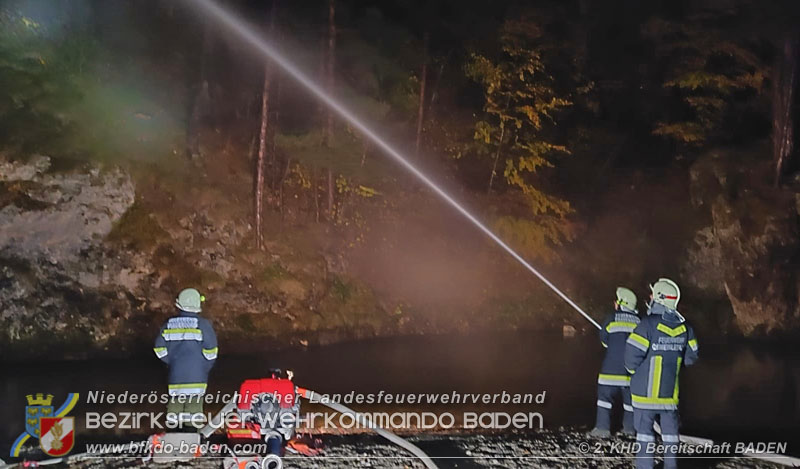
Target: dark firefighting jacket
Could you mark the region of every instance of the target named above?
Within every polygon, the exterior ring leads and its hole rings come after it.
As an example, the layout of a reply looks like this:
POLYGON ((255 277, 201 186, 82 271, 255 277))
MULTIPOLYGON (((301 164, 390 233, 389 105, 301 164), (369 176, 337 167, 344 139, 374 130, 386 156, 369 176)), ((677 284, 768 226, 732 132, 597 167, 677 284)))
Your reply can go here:
POLYGON ((670 310, 658 304, 654 304, 649 315, 644 318, 627 339, 624 363, 629 372, 633 374, 631 381, 632 404, 634 408, 653 410, 677 410, 679 401, 679 374, 682 366, 688 366, 697 362, 699 347, 693 329, 677 311, 670 310))
POLYGON ((218 354, 218 347, 215 333, 209 321, 191 312, 179 311, 179 315, 170 318, 161 328, 155 342, 154 351, 157 357, 166 363, 169 368, 169 391, 170 395, 187 394, 204 394, 206 389, 208 374, 213 366, 218 354))
POLYGON ((641 321, 635 311, 620 309, 607 317, 603 323, 600 333, 600 340, 606 351, 598 377, 598 384, 614 386, 629 386, 631 378, 624 364, 624 358, 627 339, 641 321))

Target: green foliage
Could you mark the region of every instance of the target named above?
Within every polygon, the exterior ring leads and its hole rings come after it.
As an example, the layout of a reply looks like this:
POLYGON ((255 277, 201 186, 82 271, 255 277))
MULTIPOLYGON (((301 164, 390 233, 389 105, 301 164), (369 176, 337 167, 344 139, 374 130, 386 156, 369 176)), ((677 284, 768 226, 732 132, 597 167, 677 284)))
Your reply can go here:
POLYGON ((388 90, 386 99, 393 110, 407 116, 412 116, 417 109, 419 98, 419 79, 415 76, 407 74, 401 80, 388 90))
POLYGON ((373 188, 362 184, 354 184, 353 181, 349 180, 345 177, 340 175, 336 180, 337 193, 342 194, 353 194, 365 198, 371 198, 380 195, 380 192, 373 188))
POLYGON ((353 296, 355 288, 348 282, 342 279, 341 277, 334 275, 331 281, 331 294, 341 302, 346 302, 353 296))
POLYGON ((268 282, 273 280, 286 278, 290 276, 288 272, 281 264, 277 262, 273 262, 264 269, 262 273, 262 279, 268 282))
POLYGON ((44 141, 56 146, 60 137, 70 131, 72 123, 59 112, 78 101, 80 96, 74 67, 76 54, 61 54, 61 47, 68 48, 70 44, 59 47, 48 43, 44 38, 43 27, 34 21, 0 9, 0 144, 24 151, 46 150, 44 141))
POLYGON ((306 133, 294 134, 276 133, 275 137, 277 145, 294 159, 305 165, 320 168, 333 168, 337 173, 354 174, 359 171, 362 145, 360 141, 352 135, 341 133, 334 134, 334 138, 325 145, 323 132, 319 130, 312 130, 306 133))
POLYGON ((372 289, 357 280, 334 275, 330 281, 330 288, 327 295, 322 300, 319 307, 320 315, 311 316, 306 325, 310 330, 343 328, 352 330, 367 329, 374 331, 378 331, 392 323, 395 319, 382 309, 372 289))
POLYGON ((557 95, 551 84, 552 78, 547 74, 539 51, 521 32, 514 21, 506 25, 501 40, 503 54, 495 61, 479 54, 473 54, 466 67, 466 74, 483 87, 485 98, 482 118, 475 123, 474 144, 478 153, 493 155, 505 169, 504 173, 507 183, 522 190, 531 200, 534 213, 541 213, 541 206, 558 214, 567 213, 567 207, 535 190, 525 175, 536 173, 538 168, 554 166, 549 159, 556 153, 568 153, 566 147, 547 141, 542 131, 545 124, 555 124, 554 116, 558 111, 571 105, 570 101, 557 95))
MULTIPOLYGON (((359 116, 366 118, 370 122, 375 123, 379 123, 383 121, 392 109, 396 109, 396 105, 389 100, 384 100, 364 95, 359 95, 354 92, 346 98, 349 105, 357 112, 359 116)), ((347 131, 352 133, 352 129, 347 131)))
POLYGON ((370 119, 377 117, 381 120, 386 116, 390 108, 394 116, 405 120, 412 119, 416 116, 418 101, 419 82, 416 74, 420 59, 420 47, 411 32, 394 22, 386 20, 377 9, 373 8, 366 12, 367 17, 356 26, 360 30, 358 34, 343 34, 337 50, 337 67, 346 78, 345 86, 352 88, 342 93, 359 112, 364 110, 360 104, 366 99, 388 107, 378 116, 368 111, 359 114, 370 119), (358 102, 351 98, 361 96, 358 102))
POLYGON ((532 218, 509 216, 501 216, 496 219, 494 223, 495 230, 500 237, 508 241, 518 250, 529 255, 552 261, 556 258, 555 253, 550 247, 556 245, 560 245, 565 241, 570 241, 574 239, 574 231, 572 225, 558 217, 542 216, 532 218))
POLYGON ((154 250, 158 244, 170 239, 169 235, 158 223, 151 215, 151 211, 138 201, 133 204, 114 225, 107 237, 108 241, 120 243, 141 252, 148 252, 154 250))
POLYGON ((35 21, 0 9, 0 145, 23 154, 39 152, 56 157, 111 159, 120 157, 142 159, 162 156, 176 150, 175 142, 181 137, 180 125, 140 89, 141 78, 130 66, 114 69, 109 58, 88 31, 75 29, 62 38, 35 21))
POLYGON ((655 42, 658 57, 665 61, 668 71, 663 86, 678 95, 683 104, 673 115, 657 123, 653 132, 694 148, 711 140, 736 132, 725 128, 727 117, 741 112, 742 107, 753 106, 763 88, 769 72, 769 66, 756 53, 757 42, 742 32, 741 25, 734 27, 729 23, 740 14, 735 7, 725 4, 711 8, 707 5, 699 6, 682 22, 670 22, 660 19, 651 20, 644 28, 644 35, 655 42))
MULTIPOLYGON (((334 210, 328 219, 338 225, 359 225, 363 218, 352 207, 346 210, 345 207, 353 196, 363 199, 369 199, 380 195, 379 191, 372 187, 373 181, 385 174, 383 169, 384 161, 365 163, 367 147, 363 137, 354 129, 348 126, 343 128, 336 128, 331 138, 326 141, 324 130, 315 129, 302 133, 291 134, 278 132, 275 136, 276 144, 296 162, 290 169, 290 183, 303 190, 318 190, 318 182, 312 181, 313 169, 330 169, 333 173, 335 180, 334 210)), ((370 123, 379 123, 386 117, 392 107, 387 102, 367 96, 360 96, 352 92, 352 96, 344 98, 354 109, 370 123)))
POLYGON ((501 52, 495 59, 474 52, 466 66, 466 75, 482 86, 484 97, 483 113, 474 124, 473 141, 452 156, 460 157, 469 153, 487 159, 491 165, 490 190, 498 169, 502 169, 504 184, 520 193, 528 209, 527 213, 500 216, 496 223, 498 229, 520 243, 515 245, 528 254, 541 256, 549 251, 549 246, 571 236, 566 217, 572 210, 568 202, 548 194, 537 188, 535 176, 542 167, 554 167, 553 157, 570 153, 565 146, 552 142, 548 137, 548 130, 556 124, 555 118, 559 111, 571 106, 570 100, 558 94, 553 86, 553 79, 547 72, 536 38, 537 29, 534 24, 521 20, 509 20, 504 25, 501 38, 501 52))

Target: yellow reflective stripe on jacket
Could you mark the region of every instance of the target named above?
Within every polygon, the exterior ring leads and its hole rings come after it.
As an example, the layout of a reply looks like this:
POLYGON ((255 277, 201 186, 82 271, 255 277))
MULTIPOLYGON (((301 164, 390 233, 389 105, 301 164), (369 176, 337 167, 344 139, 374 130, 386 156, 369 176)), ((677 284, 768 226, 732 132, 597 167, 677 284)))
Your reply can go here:
POLYGON ((629 335, 628 340, 632 340, 640 344, 646 348, 649 348, 650 344, 649 340, 634 332, 629 335))
POLYGON ((199 329, 195 328, 182 328, 178 329, 165 329, 162 334, 163 335, 168 334, 189 333, 201 333, 203 332, 199 329))
POLYGON ((653 359, 651 372, 652 380, 650 384, 651 385, 648 393, 648 397, 658 397, 660 392, 660 386, 662 370, 662 365, 663 357, 659 355, 655 355, 653 359))
POLYGON ((203 334, 201 329, 197 328, 175 328, 173 329, 165 329, 162 333, 162 337, 167 341, 182 341, 186 340, 195 341, 203 341, 203 334))
POLYGON ((651 397, 632 395, 632 400, 634 403, 645 404, 673 405, 678 405, 678 399, 674 397, 665 398, 651 397))
POLYGON ((167 348, 165 347, 156 347, 152 349, 158 358, 162 358, 168 354, 167 348))
POLYGON ((649 390, 649 396, 640 396, 632 393, 632 401, 640 404, 663 405, 677 405, 679 401, 679 373, 682 362, 682 358, 678 356, 676 370, 675 383, 672 396, 663 398, 658 396, 660 389, 660 385, 662 362, 662 356, 656 356, 653 364, 654 368, 654 381, 649 390))
POLYGON ((606 331, 610 333, 619 332, 632 332, 636 328, 637 324, 632 322, 612 321, 606 327, 606 331))
POLYGON ((697 351, 698 347, 698 343, 696 339, 692 339, 688 341, 689 348, 690 347, 693 351, 697 351))
POLYGON ((671 328, 660 322, 657 326, 657 330, 658 330, 670 336, 671 337, 675 337, 687 331, 686 326, 682 324, 675 328, 671 328))

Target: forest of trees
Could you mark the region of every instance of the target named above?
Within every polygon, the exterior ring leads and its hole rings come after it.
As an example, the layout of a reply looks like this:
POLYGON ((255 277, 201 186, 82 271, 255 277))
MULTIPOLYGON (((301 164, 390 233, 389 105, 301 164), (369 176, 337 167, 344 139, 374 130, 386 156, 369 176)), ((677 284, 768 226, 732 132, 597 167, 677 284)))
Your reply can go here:
MULTIPOLYGON (((593 201, 577 198, 570 186, 606 186, 621 174, 673 165, 687 167, 699 155, 719 146, 753 147, 772 138, 772 183, 781 185, 796 168, 794 137, 798 40, 785 9, 797 8, 788 1, 766 6, 752 0, 664 2, 660 3, 571 1, 567 2, 475 2, 396 0, 385 2, 330 0, 297 3, 281 0, 228 1, 332 93, 418 158, 434 167, 445 168, 475 193, 493 198, 492 223, 527 254, 546 257, 551 248, 575 237, 575 220, 593 201)), ((0 11, 0 143, 5 152, 20 155, 42 152, 55 157, 120 161, 183 159, 199 163, 218 156, 208 151, 208 134, 222 134, 252 166, 254 243, 263 245, 263 211, 283 209, 286 184, 305 190, 314 222, 336 224, 343 220, 348 199, 373 196, 394 168, 384 165, 364 138, 311 99, 270 64, 264 63, 209 21, 193 16, 190 5, 158 0, 136 2, 87 0, 61 3, 43 14, 24 2, 8 2, 0 11)))

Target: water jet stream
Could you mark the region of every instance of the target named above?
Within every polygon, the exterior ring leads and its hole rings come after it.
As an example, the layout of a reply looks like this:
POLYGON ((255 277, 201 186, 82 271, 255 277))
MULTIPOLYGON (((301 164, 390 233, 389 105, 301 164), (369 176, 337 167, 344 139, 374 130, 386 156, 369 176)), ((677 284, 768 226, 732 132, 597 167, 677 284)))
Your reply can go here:
POLYGON ((368 126, 354 113, 330 95, 289 60, 277 51, 275 47, 259 35, 241 19, 212 0, 187 0, 190 4, 198 6, 207 14, 213 17, 270 60, 314 95, 404 168, 432 190, 534 275, 556 294, 597 328, 601 329, 600 324, 585 312, 571 299, 528 262, 436 183, 414 165, 402 154, 368 126))

